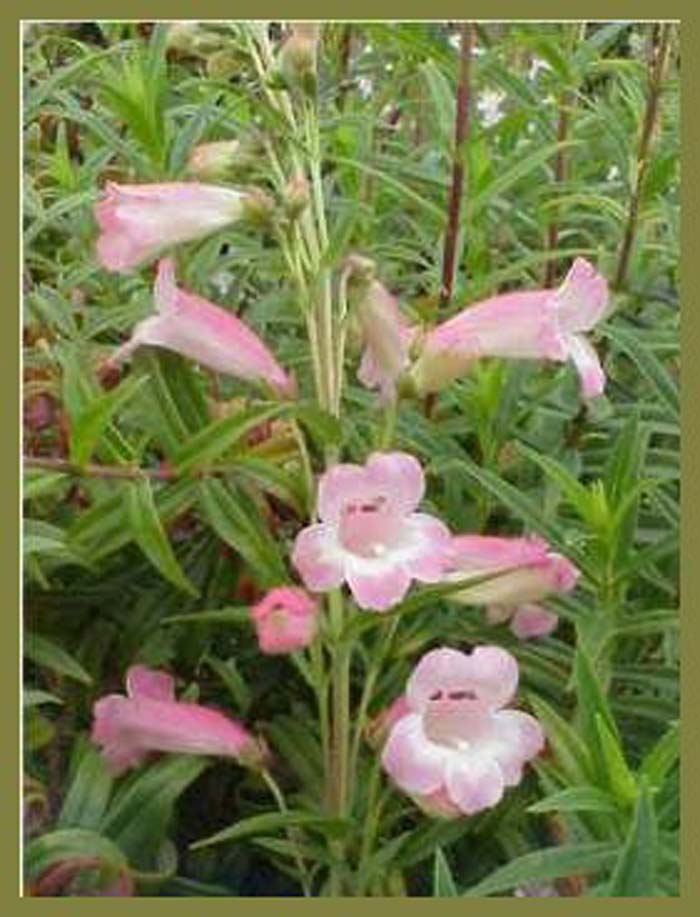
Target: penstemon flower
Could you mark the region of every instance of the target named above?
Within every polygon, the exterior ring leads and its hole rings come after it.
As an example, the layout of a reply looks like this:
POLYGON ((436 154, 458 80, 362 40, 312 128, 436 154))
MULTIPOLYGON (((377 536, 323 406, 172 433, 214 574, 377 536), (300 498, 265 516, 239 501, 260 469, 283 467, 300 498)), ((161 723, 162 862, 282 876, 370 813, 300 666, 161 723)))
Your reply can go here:
POLYGON ((427 813, 451 818, 472 814, 494 806, 502 799, 506 788, 520 782, 524 765, 544 748, 544 736, 536 719, 520 711, 504 708, 514 696, 518 680, 518 667, 515 657, 497 646, 478 647, 470 654, 447 648, 433 650, 422 658, 406 684, 405 702, 408 712, 394 723, 382 754, 382 764, 398 787, 411 796, 427 813))
POLYGON ((127 696, 114 694, 98 699, 93 708, 92 741, 102 748, 102 755, 111 771, 116 775, 138 765, 153 751, 231 757, 247 765, 254 766, 264 761, 265 752, 262 746, 243 726, 216 710, 194 703, 179 702, 175 700, 173 679, 169 674, 137 665, 128 670, 126 678, 127 696))
POLYGON ((581 573, 566 557, 549 550, 548 544, 539 537, 520 538, 471 535, 453 536, 447 556, 447 570, 445 579, 457 582, 466 576, 475 577, 487 574, 502 574, 484 582, 449 595, 448 599, 469 605, 486 605, 492 607, 491 618, 494 622, 504 620, 515 612, 516 607, 541 600, 554 593, 566 593, 573 589, 581 573))
POLYGON ((270 351, 255 333, 230 312, 176 286, 172 259, 164 259, 159 262, 154 292, 157 315, 146 319, 136 326, 129 341, 113 355, 112 362, 124 360, 141 345, 159 346, 179 353, 211 369, 257 383, 267 383, 280 397, 293 397, 296 391, 295 380, 283 371, 270 351))
POLYGON ((280 587, 269 591, 265 596, 251 611, 261 651, 266 654, 285 654, 304 648, 312 642, 318 629, 318 604, 302 589, 290 587, 280 587))
POLYGON ((108 182, 105 197, 95 206, 95 214, 101 233, 97 243, 97 255, 101 265, 111 271, 126 272, 154 258, 171 246, 201 238, 234 223, 245 216, 247 208, 255 204, 255 195, 228 188, 194 182, 124 185, 108 182))
POLYGON ((422 351, 412 370, 412 377, 419 393, 435 391, 465 372, 474 360, 484 357, 499 357, 515 359, 545 359, 562 362, 572 359, 578 372, 584 398, 591 398, 603 393, 605 376, 595 351, 582 332, 592 329, 602 318, 608 303, 608 286, 606 280, 585 259, 577 258, 560 288, 501 294, 469 307, 427 334, 422 351))
POLYGON ((425 485, 423 472, 416 458, 404 453, 374 453, 364 465, 338 464, 324 474, 319 482, 318 513, 321 521, 302 530, 296 538, 292 559, 306 586, 313 591, 329 591, 346 581, 359 607, 380 611, 389 609, 404 597, 413 579, 432 583, 442 579, 445 552, 449 545, 449 532, 441 521, 429 515, 415 511, 423 496, 425 485))
POLYGON ((395 401, 397 380, 409 364, 409 348, 416 331, 402 316, 397 301, 379 281, 373 280, 369 285, 365 296, 356 308, 363 336, 365 347, 357 376, 362 384, 371 389, 378 388, 383 402, 395 401))

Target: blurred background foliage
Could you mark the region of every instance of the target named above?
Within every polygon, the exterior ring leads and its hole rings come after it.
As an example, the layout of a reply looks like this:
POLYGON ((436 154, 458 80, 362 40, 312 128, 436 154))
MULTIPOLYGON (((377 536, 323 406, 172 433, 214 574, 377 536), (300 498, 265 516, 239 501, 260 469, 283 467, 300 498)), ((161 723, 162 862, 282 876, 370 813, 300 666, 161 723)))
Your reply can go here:
MULTIPOLYGON (((252 401, 244 385, 206 372, 169 353, 143 350, 122 374, 103 370, 104 359, 152 306, 152 270, 111 276, 96 264, 93 207, 103 183, 187 180, 187 159, 197 143, 285 129, 265 101, 236 23, 201 23, 195 39, 149 23, 28 24, 24 36, 24 412, 25 818, 28 889, 35 894, 94 894, 115 887, 152 895, 299 895, 291 847, 278 821, 253 821, 270 808, 264 783, 240 768, 172 756, 113 783, 87 740, 93 700, 121 688, 125 669, 136 661, 174 671, 190 696, 226 709, 259 729, 275 752, 278 779, 296 813, 318 806, 319 746, 309 688, 288 660, 261 657, 244 609, 269 585, 291 579, 287 547, 307 514, 310 498, 292 419, 309 435, 314 466, 329 442, 360 462, 376 444, 382 417, 374 396, 358 385, 353 352, 341 424, 314 408, 303 324, 274 238, 233 228, 178 252, 183 285, 243 316, 297 375, 302 395, 293 409, 252 401), (227 841, 192 849, 190 844, 235 824, 227 841), (92 857, 92 862, 56 878, 56 865, 92 857)), ((469 92, 469 138, 460 151, 467 170, 452 299, 440 318, 500 290, 557 285, 576 254, 592 260, 613 285, 613 311, 595 333, 608 378, 606 395, 583 409, 571 366, 489 361, 440 394, 428 418, 421 403, 402 403, 394 445, 416 455, 427 469, 429 507, 457 531, 541 534, 585 572, 577 591, 551 603, 562 619, 555 635, 530 644, 485 624, 481 610, 413 600, 377 684, 374 714, 398 694, 415 659, 430 646, 496 641, 513 652, 521 664, 521 693, 546 727, 550 748, 526 781, 493 811, 454 822, 430 822, 383 782, 370 751, 361 755, 358 799, 347 837, 367 894, 453 895, 457 894, 676 895, 678 880, 679 146, 678 29, 661 23, 477 24, 469 92)), ((320 65, 324 186, 329 208, 332 262, 356 250, 377 260, 379 276, 415 321, 436 320, 453 151, 460 24, 325 24, 320 65)), ((367 615, 355 635, 355 688, 367 677, 365 649, 378 639, 377 616, 367 615)), ((304 856, 324 868, 324 826, 303 830, 304 856)), ((267 184, 264 160, 248 163, 244 183, 267 184)))

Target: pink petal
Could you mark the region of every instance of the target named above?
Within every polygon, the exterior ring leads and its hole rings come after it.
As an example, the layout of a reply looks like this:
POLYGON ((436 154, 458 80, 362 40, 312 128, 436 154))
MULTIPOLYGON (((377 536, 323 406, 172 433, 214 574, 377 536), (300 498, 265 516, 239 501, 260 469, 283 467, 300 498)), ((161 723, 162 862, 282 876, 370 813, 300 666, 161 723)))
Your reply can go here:
POLYGON ((379 562, 369 563, 349 559, 346 570, 347 583, 357 603, 361 608, 382 611, 388 610, 403 599, 410 586, 412 576, 399 564, 383 563, 379 562))
POLYGON ((447 564, 447 557, 451 544, 451 535, 446 526, 439 520, 427 514, 419 513, 413 513, 406 519, 406 524, 411 534, 411 541, 415 546, 414 555, 411 559, 409 568, 412 577, 422 582, 433 583, 441 581, 447 564))
POLYGON ((494 806, 501 800, 505 787, 502 772, 493 759, 466 752, 450 759, 446 774, 446 786, 448 798, 464 813, 470 815, 494 806))
POLYGON ((250 612, 254 622, 261 651, 267 654, 290 653, 308 646, 316 636, 318 621, 318 604, 301 589, 285 587, 271 590, 250 612))
POLYGON ((373 388, 380 387, 384 401, 390 401, 395 398, 397 380, 408 364, 408 351, 414 330, 409 329, 399 309, 397 302, 377 280, 370 282, 364 298, 356 307, 365 343, 365 349, 358 374, 360 381, 368 387, 373 388))
POLYGON ((470 657, 474 680, 478 683, 480 691, 488 696, 490 704, 495 708, 500 707, 509 702, 516 692, 519 675, 517 662, 514 656, 502 648, 494 646, 480 646, 475 648, 470 657))
POLYGON ((427 740, 424 734, 420 716, 408 715, 399 720, 393 728, 382 754, 382 765, 401 789, 408 793, 426 794, 438 790, 442 785, 446 758, 444 750, 427 740))
POLYGON ((579 375, 582 394, 585 399, 590 399, 601 395, 604 391, 606 379, 605 374, 595 350, 588 340, 581 335, 572 334, 567 337, 569 353, 579 375))
POLYGON ((126 676, 127 692, 130 698, 142 697, 154 700, 175 701, 174 680, 168 673, 149 669, 142 665, 135 665, 128 670, 126 676))
POLYGON ((298 533, 292 551, 292 563, 298 571, 306 587, 313 591, 323 592, 340 586, 344 578, 344 555, 338 550, 335 527, 329 524, 316 524, 307 527, 298 533))
POLYGON ((538 605, 526 604, 517 609, 511 621, 510 627, 515 636, 522 640, 546 636, 555 630, 558 624, 558 616, 538 605))
POLYGON ((410 454, 398 452, 375 453, 370 456, 366 464, 368 478, 376 487, 378 492, 390 500, 398 513, 405 514, 411 513, 417 506, 423 497, 425 489, 425 480, 423 471, 417 459, 410 454))
POLYGON ((460 690, 466 683, 471 683, 473 676, 473 668, 469 655, 450 648, 441 648, 430 651, 422 657, 407 682, 406 697, 412 710, 423 711, 431 697, 440 691, 460 690))
POLYGON ((344 506, 350 502, 370 499, 376 495, 371 482, 369 481, 364 467, 353 464, 346 463, 334 465, 322 475, 319 482, 318 497, 318 515, 323 522, 336 524, 339 520, 344 506))
POLYGON ((535 718, 525 713, 515 710, 500 710, 492 714, 489 735, 477 744, 476 749, 479 753, 491 755, 501 768, 506 785, 511 786, 517 785, 522 778, 523 765, 538 755, 544 747, 545 741, 543 731, 535 718))
POLYGON ((561 327, 571 332, 586 331, 594 327, 604 315, 608 301, 608 285, 606 280, 589 262, 582 258, 576 258, 562 285, 556 293, 558 317, 561 327))
POLYGON ((453 536, 450 552, 451 568, 469 574, 486 573, 545 562, 548 554, 548 545, 544 540, 538 537, 517 538, 474 535, 453 536))

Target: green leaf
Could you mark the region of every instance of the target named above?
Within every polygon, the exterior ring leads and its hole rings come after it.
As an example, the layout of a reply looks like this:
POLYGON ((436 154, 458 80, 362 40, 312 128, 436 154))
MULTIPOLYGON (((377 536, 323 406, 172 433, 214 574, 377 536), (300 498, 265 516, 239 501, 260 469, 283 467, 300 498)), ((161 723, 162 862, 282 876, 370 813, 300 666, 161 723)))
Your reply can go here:
POLYGON ((244 716, 248 712, 252 698, 252 692, 241 675, 236 665, 235 659, 231 658, 224 661, 212 656, 206 656, 205 662, 214 670, 228 690, 236 706, 244 716))
POLYGON ((62 829, 72 828, 97 829, 105 813, 112 790, 113 780, 106 767, 103 758, 94 746, 85 743, 83 752, 62 806, 56 826, 62 829))
POLYGON ((577 647, 574 663, 574 675, 582 735, 590 751, 597 776, 597 783, 607 786, 607 762, 604 756, 596 716, 599 715, 611 736, 619 743, 620 738, 618 729, 589 657, 580 643, 577 647))
POLYGON ((657 789, 661 787, 667 775, 678 759, 680 751, 680 723, 673 723, 669 728, 643 759, 638 772, 640 780, 645 778, 651 789, 657 789))
POLYGON ((607 894, 612 897, 648 897, 658 895, 657 880, 658 852, 658 831, 655 813, 648 785, 643 781, 633 819, 607 889, 607 894))
POLYGON ((528 699, 537 718, 540 722, 554 753, 555 760, 572 783, 577 784, 587 783, 592 776, 592 764, 590 752, 575 729, 548 704, 540 698, 530 695, 528 699))
POLYGON ((481 897, 509 890, 521 884, 582 874, 596 874, 612 865, 615 861, 617 854, 617 846, 611 842, 573 844, 547 848, 523 855, 496 870, 465 893, 466 897, 481 897))
POLYGON ((92 678, 78 662, 67 652, 61 647, 49 640, 30 631, 26 636, 24 643, 24 655, 37 665, 50 669, 55 672, 87 685, 92 684, 92 678))
POLYGON ((141 868, 151 868, 156 852, 160 849, 170 822, 176 800, 210 763, 209 758, 193 755, 179 755, 167 757, 143 771, 135 773, 116 795, 101 823, 100 830, 114 841, 128 856, 130 861, 141 868))
POLYGON ((23 708, 29 708, 46 704, 56 704, 61 705, 65 702, 55 695, 42 690, 28 688, 23 690, 22 698, 23 708))
POLYGON ((584 811, 614 813, 616 809, 615 801, 610 795, 594 786, 586 785, 568 788, 552 794, 528 807, 528 811, 532 813, 563 812, 571 812, 584 811))
POLYGON ((338 838, 343 836, 350 827, 345 819, 317 815, 302 811, 288 811, 284 813, 272 813, 249 817, 207 838, 190 845, 190 849, 194 850, 220 843, 241 840, 259 835, 272 833, 284 828, 305 828, 314 829, 331 838, 338 838))
POLYGON ((95 831, 74 828, 50 832, 30 841, 25 850, 25 874, 30 883, 35 882, 51 867, 67 861, 76 860, 93 860, 97 858, 116 875, 128 869, 128 864, 123 852, 113 842, 95 831))
POLYGON ((106 427, 115 413, 123 407, 139 390, 146 381, 146 377, 133 376, 128 378, 116 388, 99 396, 93 400, 76 415, 71 426, 70 447, 70 460, 80 466, 84 465, 90 458, 106 427))
POLYGON ((163 526, 155 504, 150 482, 145 479, 138 481, 130 482, 126 489, 127 501, 127 514, 130 528, 134 539, 145 555, 161 574, 175 586, 193 596, 198 596, 198 591, 182 570, 171 546, 163 526))
POLYGON ((458 897, 459 893, 456 886, 448 863, 441 848, 439 846, 435 852, 433 876, 433 884, 432 897, 458 897))
POLYGON ((637 783, 626 762, 624 754, 619 741, 611 732, 600 713, 595 713, 595 722, 598 733, 603 759, 605 764, 608 784, 612 793, 621 805, 630 805, 634 803, 638 795, 637 783))
POLYGON ((249 627, 251 622, 250 609, 246 607, 230 607, 213 610, 204 610, 188 614, 168 616, 160 621, 161 625, 178 624, 234 624, 249 627))
POLYGON ((632 359, 640 372, 651 385, 655 393, 669 411, 672 419, 678 423, 680 416, 680 404, 678 388, 671 376, 659 359, 654 355, 652 351, 639 342, 634 333, 616 325, 606 325, 601 330, 607 336, 632 359))
POLYGON ((248 408, 210 424, 189 439, 185 445, 180 448, 174 458, 174 463, 181 474, 195 469, 201 469, 235 445, 256 427, 270 420, 291 413, 292 405, 280 403, 279 404, 248 408))

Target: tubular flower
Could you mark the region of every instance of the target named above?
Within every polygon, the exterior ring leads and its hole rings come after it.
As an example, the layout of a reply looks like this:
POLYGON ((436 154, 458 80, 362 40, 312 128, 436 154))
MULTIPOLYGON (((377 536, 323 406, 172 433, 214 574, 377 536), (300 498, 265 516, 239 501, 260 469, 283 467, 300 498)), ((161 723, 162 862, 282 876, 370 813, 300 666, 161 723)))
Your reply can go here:
POLYGON ((449 531, 437 518, 415 511, 423 495, 425 484, 423 472, 417 460, 407 453, 374 453, 364 465, 338 464, 321 477, 318 494, 318 513, 321 521, 304 529, 298 534, 293 550, 292 559, 306 586, 313 591, 326 591, 336 588, 346 580, 359 607, 381 611, 389 609, 404 597, 413 579, 425 582, 437 582, 442 578, 445 553, 449 546, 449 531))
POLYGON ((258 741, 242 726, 216 710, 194 703, 175 701, 173 679, 168 674, 138 665, 128 669, 126 680, 127 696, 114 694, 98 699, 93 708, 92 741, 102 748, 102 755, 112 773, 116 775, 140 764, 151 751, 231 757, 252 766, 264 760, 265 753, 258 741))
POLYGON ((251 616, 255 625, 260 649, 264 654, 286 654, 306 647, 314 640, 318 627, 318 604, 303 590, 298 588, 282 587, 271 590, 251 611, 251 616))
POLYGON ((443 385, 464 373, 473 361, 482 357, 499 357, 517 359, 546 359, 562 362, 572 359, 580 378, 583 397, 588 399, 601 394, 605 384, 605 376, 595 351, 582 332, 592 329, 602 318, 608 303, 608 284, 588 261, 577 258, 560 288, 508 293, 493 297, 469 307, 427 334, 422 352, 412 370, 413 379, 419 394, 439 390, 443 385))
POLYGON ((97 243, 98 261, 109 271, 126 272, 154 258, 168 247, 201 238, 235 222, 245 215, 249 195, 233 189, 194 182, 181 182, 158 184, 121 185, 108 181, 105 196, 95 207, 95 214, 101 233, 97 243))
POLYGON ((518 666, 514 657, 500 647, 477 647, 470 655, 448 648, 433 650, 422 658, 407 683, 405 698, 409 712, 394 724, 382 754, 382 764, 398 787, 408 794, 429 814, 452 818, 472 814, 494 806, 500 801, 506 788, 520 782, 524 765, 544 748, 544 737, 537 720, 524 712, 503 708, 514 696, 518 680, 518 666))
MULTIPOLYGON (((447 558, 446 580, 458 581, 466 576, 475 577, 494 573, 494 578, 449 595, 452 600, 469 605, 506 606, 511 608, 538 601, 553 593, 566 593, 574 588, 580 572, 568 559, 552 551, 544 540, 537 537, 521 538, 472 535, 453 536, 447 558)), ((491 621, 504 620, 510 614, 493 610, 491 621)))
POLYGON ((234 315, 202 298, 182 290, 176 286, 172 259, 164 259, 159 262, 154 294, 157 315, 147 318, 136 326, 129 341, 112 356, 112 363, 124 360, 141 345, 159 346, 179 353, 211 369, 253 382, 267 382, 281 397, 294 397, 295 381, 283 371, 272 354, 256 334, 234 315))

